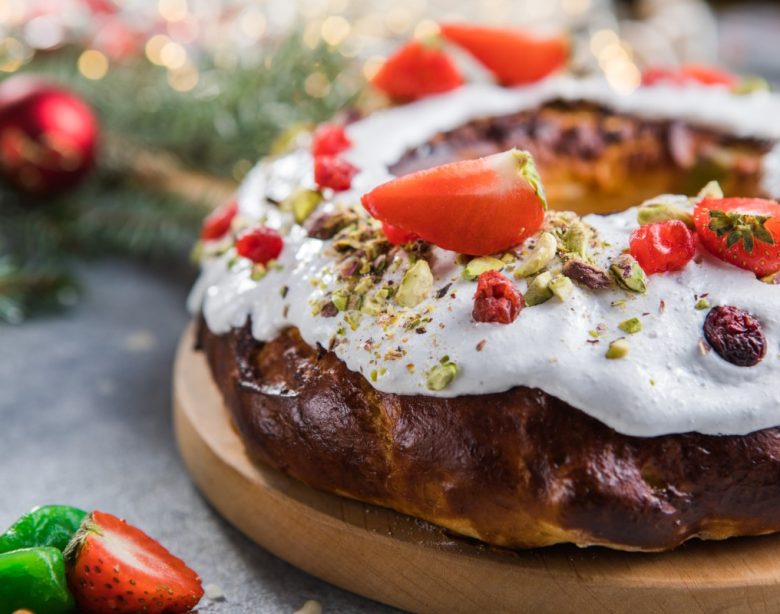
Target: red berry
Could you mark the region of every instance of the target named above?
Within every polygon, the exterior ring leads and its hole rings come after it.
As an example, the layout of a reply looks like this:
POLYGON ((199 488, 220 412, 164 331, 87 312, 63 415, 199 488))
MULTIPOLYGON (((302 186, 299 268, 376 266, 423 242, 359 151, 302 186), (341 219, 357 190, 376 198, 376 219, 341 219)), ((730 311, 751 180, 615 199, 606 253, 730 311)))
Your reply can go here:
POLYGON ((315 181, 320 188, 330 188, 336 191, 341 191, 348 190, 351 186, 351 181, 354 175, 358 172, 357 168, 347 161, 339 157, 330 155, 315 156, 314 171, 315 181))
POLYGON ((329 155, 336 155, 350 148, 351 142, 346 135, 344 128, 339 124, 327 123, 319 125, 313 135, 311 150, 314 156, 329 155))
POLYGON ((202 240, 214 240, 223 237, 230 229, 232 221, 238 212, 237 200, 233 199, 216 209, 204 219, 201 236, 202 240))
POLYGON ((283 240, 277 231, 264 226, 247 231, 236 240, 236 250, 239 255, 259 264, 264 264, 278 257, 282 250, 283 246, 283 240))
POLYGON ((525 306, 525 301, 522 295, 513 285, 510 280, 497 271, 488 271, 481 274, 478 278, 477 289, 475 294, 472 315, 475 321, 480 322, 508 324, 514 321, 525 306))
POLYGON ((638 262, 644 271, 648 274, 681 270, 685 267, 695 254, 695 246, 692 233, 684 223, 678 220, 672 220, 645 225, 632 232, 629 242, 630 246, 630 253, 638 262))
POLYGON ((704 325, 704 333, 705 337, 714 350, 725 360, 737 366, 747 367, 756 365, 765 357, 767 349, 767 344, 760 322, 748 312, 733 306, 716 306, 707 315, 704 325))
POLYGON ((386 222, 382 222, 382 229, 388 240, 392 245, 402 245, 413 241, 419 238, 417 234, 392 225, 386 222))

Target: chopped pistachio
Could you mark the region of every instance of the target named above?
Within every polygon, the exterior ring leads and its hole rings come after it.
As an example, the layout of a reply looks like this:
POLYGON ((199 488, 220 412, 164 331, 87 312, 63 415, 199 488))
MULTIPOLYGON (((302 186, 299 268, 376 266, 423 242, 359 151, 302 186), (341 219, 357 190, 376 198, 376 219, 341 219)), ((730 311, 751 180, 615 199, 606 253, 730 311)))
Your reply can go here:
POLYGON ((284 211, 292 212, 295 220, 298 224, 303 223, 323 200, 322 194, 318 191, 301 188, 294 191, 290 196, 280 203, 279 207, 284 211))
POLYGON ((297 122, 290 125, 279 134, 272 142, 270 148, 271 155, 279 155, 292 149, 303 134, 309 132, 313 129, 313 125, 308 122, 297 122))
POLYGON ((438 391, 445 389, 455 378, 458 374, 459 370, 456 363, 449 361, 445 361, 431 368, 426 374, 426 384, 429 390, 438 391))
POLYGON ((398 304, 405 307, 413 307, 420 303, 430 294, 433 284, 433 276, 427 261, 420 259, 406 272, 396 293, 395 298, 398 304))
POLYGON ((673 220, 679 220, 686 224, 689 228, 694 229, 694 224, 693 217, 691 213, 680 207, 664 202, 652 202, 652 201, 640 206, 637 211, 637 220, 639 224, 643 226, 648 224, 673 220))
POLYGON ((780 271, 773 273, 760 278, 760 281, 771 285, 775 285, 780 284, 780 271))
POLYGON ((557 241, 552 233, 546 232, 542 232, 538 238, 536 244, 526 260, 521 265, 514 275, 517 277, 526 277, 534 274, 540 271, 549 264, 556 254, 557 248, 557 241))
POLYGON ((552 298, 553 293, 549 286, 553 275, 549 272, 544 272, 533 279, 530 283, 527 291, 524 297, 527 306, 529 307, 541 304, 552 298))
POLYGON ((556 298, 561 302, 566 302, 572 295, 574 288, 574 284, 569 278, 562 275, 557 275, 552 278, 548 285, 548 287, 556 298))
POLYGON ((473 258, 465 267, 462 274, 463 278, 467 280, 473 280, 478 278, 484 272, 495 270, 501 270, 505 264, 502 260, 489 256, 473 258))
POLYGON ((365 275, 361 278, 355 286, 354 291, 358 294, 364 294, 370 290, 373 285, 373 282, 370 276, 365 275))
POLYGON ((344 289, 338 289, 333 292, 331 299, 333 303, 339 311, 344 311, 347 309, 349 298, 349 293, 344 289))
POLYGON ((609 344, 607 351, 605 355, 607 359, 621 359, 627 356, 629 352, 629 344, 625 338, 619 338, 609 344))
POLYGON ((699 192, 695 200, 697 201, 705 199, 720 199, 724 197, 724 193, 719 183, 715 180, 710 180, 699 192))
POLYGON ((198 240, 195 244, 192 249, 190 253, 190 259, 193 264, 199 264, 203 258, 204 252, 204 245, 203 241, 198 240))
POLYGON ((741 79, 741 81, 732 87, 732 93, 739 95, 745 95, 757 92, 763 92, 770 91, 771 88, 767 80, 758 76, 746 76, 741 79))
POLYGON ((266 266, 258 263, 253 265, 251 270, 250 277, 253 281, 259 281, 264 278, 267 274, 268 270, 266 266))
POLYGON ((705 297, 706 298, 701 298, 697 301, 695 305, 695 309, 700 310, 704 310, 709 308, 710 304, 709 300, 705 297))
POLYGON ((566 251, 587 260, 592 237, 592 233, 589 227, 579 220, 572 223, 567 229, 562 237, 562 241, 566 251))
POLYGON ((289 287, 285 285, 280 288, 280 296, 285 299, 289 291, 289 287))
POLYGON ((375 369, 370 372, 370 378, 372 382, 376 382, 378 378, 377 370, 375 369))
POLYGON ((635 334, 643 330, 643 326, 642 321, 638 317, 635 317, 622 321, 618 326, 619 329, 629 334, 635 334))
POLYGON ((613 260, 610 267, 610 271, 618 285, 625 290, 642 294, 646 292, 647 288, 647 277, 640 265, 630 254, 622 254, 613 260))
POLYGON ((562 269, 563 275, 581 285, 590 289, 600 289, 610 287, 610 281, 609 277, 605 271, 596 265, 578 258, 573 258, 565 262, 562 269))
POLYGON ((359 326, 360 320, 360 314, 355 312, 349 312, 345 314, 344 318, 346 322, 349 326, 352 331, 356 331, 359 326))
POLYGON ((390 294, 386 288, 383 288, 376 292, 372 295, 366 296, 361 307, 361 312, 367 315, 376 316, 382 312, 388 298, 390 294))
POLYGON ((517 259, 516 255, 510 252, 507 252, 502 255, 500 259, 503 263, 508 264, 510 264, 516 261, 517 259))

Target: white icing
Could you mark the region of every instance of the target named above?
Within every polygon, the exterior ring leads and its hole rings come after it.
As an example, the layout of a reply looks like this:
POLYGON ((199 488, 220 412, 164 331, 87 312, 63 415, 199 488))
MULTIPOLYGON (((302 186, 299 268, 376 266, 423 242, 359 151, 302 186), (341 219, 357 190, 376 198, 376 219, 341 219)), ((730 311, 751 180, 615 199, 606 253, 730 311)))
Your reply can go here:
MULTIPOLYGON (((283 213, 265 202, 266 194, 281 200, 299 185, 312 185, 312 160, 303 149, 277 160, 261 162, 251 173, 238 194, 241 215, 281 229, 287 235, 278 266, 260 281, 251 281, 249 263, 241 260, 229 267, 234 250, 207 259, 188 303, 194 313, 202 310, 210 330, 220 334, 242 325, 251 317, 254 337, 268 341, 286 326, 297 326, 307 344, 328 347, 334 336, 341 340, 334 350, 350 369, 363 373, 377 389, 388 392, 446 397, 504 391, 517 385, 540 388, 623 433, 643 437, 692 431, 713 434, 741 434, 780 424, 780 297, 777 288, 757 281, 753 275, 706 255, 678 273, 651 276, 647 295, 631 295, 623 308, 611 304, 628 296, 619 290, 595 293, 578 289, 566 304, 553 301, 524 310, 511 325, 475 323, 471 316, 475 283, 462 280, 451 252, 435 249, 435 289, 453 283, 445 299, 432 297, 407 312, 431 317, 423 335, 403 329, 406 317, 382 328, 373 317, 363 316, 355 331, 345 324, 344 314, 329 318, 312 315, 312 305, 340 285, 331 271, 333 263, 323 252, 329 243, 310 238, 283 213), (764 360, 755 367, 741 369, 723 360, 715 352, 701 353, 699 344, 706 310, 695 310, 696 296, 708 292, 711 304, 736 304, 761 319, 769 350, 764 360), (459 375, 444 391, 427 390, 425 372, 446 355, 460 367, 459 375), (623 360, 606 360, 607 343, 627 335, 630 354, 623 360), (629 336, 617 329, 621 320, 640 316, 645 330, 629 336), (386 351, 400 347, 406 354, 398 360, 386 360, 386 351), (588 331, 603 330, 596 344, 588 331)), ((351 191, 338 194, 320 207, 325 211, 337 202, 356 204, 361 194, 391 177, 387 169, 408 148, 423 143, 438 131, 451 129, 475 117, 508 113, 536 106, 551 98, 586 99, 643 117, 680 118, 743 136, 780 139, 780 98, 764 93, 741 98, 717 89, 653 87, 627 96, 616 95, 602 82, 558 78, 528 88, 506 89, 483 84, 462 87, 454 92, 375 114, 348 127, 353 147, 346 155, 360 169, 351 191)), ((635 209, 616 215, 586 218, 613 247, 601 256, 603 264, 626 246, 629 234, 637 226, 635 209)), ((780 149, 776 148, 764 159, 764 186, 770 194, 780 195, 780 149)))

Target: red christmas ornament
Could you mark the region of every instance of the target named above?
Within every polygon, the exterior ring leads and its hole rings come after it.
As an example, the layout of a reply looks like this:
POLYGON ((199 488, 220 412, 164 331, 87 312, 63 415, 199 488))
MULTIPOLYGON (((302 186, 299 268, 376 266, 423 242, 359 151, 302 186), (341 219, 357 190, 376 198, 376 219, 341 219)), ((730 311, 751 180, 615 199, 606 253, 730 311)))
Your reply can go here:
POLYGON ((36 193, 51 193, 71 187, 81 179, 94 163, 98 128, 97 120, 92 110, 81 98, 57 85, 30 76, 16 76, 0 83, 0 171, 7 181, 26 191, 36 193))

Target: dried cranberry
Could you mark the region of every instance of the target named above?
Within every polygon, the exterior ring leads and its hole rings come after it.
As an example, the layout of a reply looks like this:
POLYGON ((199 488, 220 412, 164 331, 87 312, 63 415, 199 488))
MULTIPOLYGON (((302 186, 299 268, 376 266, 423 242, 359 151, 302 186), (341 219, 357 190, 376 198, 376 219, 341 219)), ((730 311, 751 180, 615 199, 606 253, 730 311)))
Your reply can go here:
POLYGON ((352 178, 357 172, 357 168, 347 161, 339 157, 330 155, 315 156, 314 169, 314 173, 315 181, 320 188, 331 188, 336 191, 349 190, 352 178))
POLYGON ((705 337, 714 350, 725 360, 737 366, 749 367, 757 364, 765 357, 767 350, 767 343, 760 322, 748 312, 733 306, 716 306, 708 314, 704 323, 704 333, 705 337))
POLYGON ((632 233, 629 240, 630 253, 639 263, 642 268, 648 275, 656 273, 680 270, 684 268, 695 254, 695 246, 692 233, 684 223, 678 220, 671 220, 641 226, 632 233))
POLYGON ((335 155, 344 151, 350 147, 351 143, 344 130, 343 126, 336 124, 321 124, 315 131, 313 135, 311 150, 314 156, 327 155, 335 155))
POLYGON ((202 240, 213 240, 218 239, 225 235, 230 229, 233 218, 238 214, 238 207, 235 200, 232 200, 216 209, 204 219, 201 236, 202 240))
POLYGON ((402 245, 413 241, 419 238, 417 234, 392 225, 386 222, 382 222, 382 229, 388 241, 393 245, 402 245))
POLYGON ((267 227, 260 227, 248 231, 242 234, 236 241, 236 250, 239 255, 259 264, 264 264, 278 257, 282 250, 283 246, 283 240, 279 233, 272 229, 267 227))
POLYGON ((497 271, 493 270, 482 273, 478 278, 477 289, 475 294, 472 315, 475 321, 482 322, 508 324, 514 321, 525 306, 525 301, 522 295, 513 285, 510 280, 497 271))

